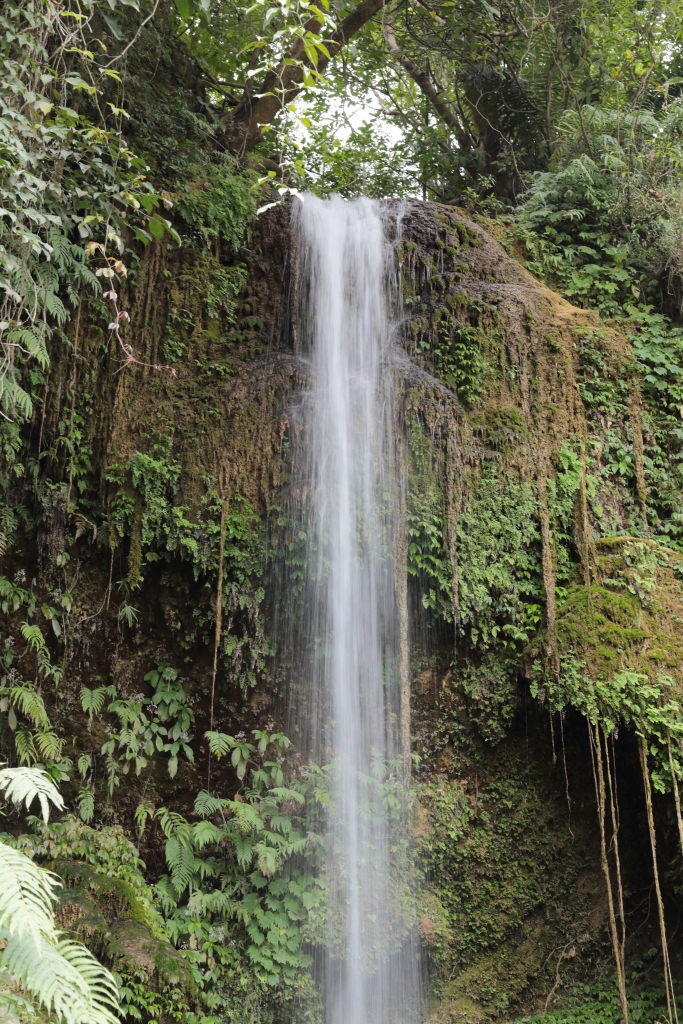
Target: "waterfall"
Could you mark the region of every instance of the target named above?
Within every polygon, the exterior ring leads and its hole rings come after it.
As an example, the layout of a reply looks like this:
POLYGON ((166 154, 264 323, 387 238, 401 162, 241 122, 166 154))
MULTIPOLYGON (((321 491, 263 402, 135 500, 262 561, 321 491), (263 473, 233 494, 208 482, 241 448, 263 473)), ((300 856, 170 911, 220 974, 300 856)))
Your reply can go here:
POLYGON ((327 893, 326 953, 323 974, 327 1024, 391 1024, 416 1020, 419 987, 410 921, 409 838, 399 736, 400 681, 394 556, 398 484, 392 434, 392 346, 388 294, 392 268, 378 205, 367 199, 321 201, 309 195, 293 211, 299 254, 301 356, 307 361, 311 381, 298 410, 294 459, 306 538, 306 581, 298 661, 305 680, 299 691, 297 715, 306 721, 309 749, 332 763, 324 870, 327 893))

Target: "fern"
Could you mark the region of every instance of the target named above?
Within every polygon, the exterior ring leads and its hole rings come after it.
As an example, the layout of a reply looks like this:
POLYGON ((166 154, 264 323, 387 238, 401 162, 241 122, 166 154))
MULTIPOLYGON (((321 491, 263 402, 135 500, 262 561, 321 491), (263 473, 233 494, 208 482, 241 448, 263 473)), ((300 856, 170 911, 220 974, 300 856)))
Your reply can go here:
POLYGON ((21 625, 21 633, 31 649, 35 651, 45 650, 45 640, 42 632, 38 626, 24 621, 21 625))
POLYGON ((63 326, 68 317, 67 311, 61 299, 54 292, 47 292, 45 296, 45 304, 48 312, 54 319, 59 326, 63 326))
POLYGON ((14 380, 10 376, 5 376, 0 379, 0 406, 7 416, 11 416, 18 411, 24 419, 30 419, 33 412, 33 404, 31 398, 25 390, 14 380))
POLYGON ((140 838, 144 832, 148 818, 154 818, 155 814, 155 810, 153 805, 149 801, 143 800, 137 806, 134 813, 135 820, 140 838))
POLYGON ((233 802, 226 798, 222 798, 215 796, 202 789, 197 795, 195 799, 194 810, 196 814, 202 817, 210 817, 219 812, 231 807, 233 802))
POLYGON ((212 843, 219 844, 225 835, 224 831, 210 821, 203 820, 194 825, 192 838, 195 846, 200 850, 204 847, 212 843))
POLYGON ((223 733, 215 731, 207 731, 204 737, 208 740, 211 753, 217 757, 225 756, 235 745, 235 741, 233 737, 223 733))
POLYGON ((20 851, 0 842, 0 934, 4 937, 16 937, 21 940, 32 939, 35 956, 42 935, 51 933, 54 929, 52 905, 56 892, 61 883, 57 877, 41 868, 20 851))
POLYGON ((20 726, 15 733, 15 747, 17 755, 22 764, 27 765, 34 763, 38 760, 38 755, 34 741, 33 735, 29 728, 25 726, 20 726))
POLYGON ((64 806, 63 798, 50 778, 44 771, 34 768, 17 767, 0 769, 0 790, 6 798, 16 805, 24 803, 27 810, 34 799, 39 799, 43 820, 47 822, 49 814, 49 805, 50 801, 58 810, 63 810, 64 806))
POLYGON ((6 946, 0 954, 0 969, 5 969, 32 994, 49 1013, 53 1012, 67 1024, 112 1024, 116 1023, 117 987, 114 978, 93 956, 85 947, 62 937, 54 930, 49 937, 41 935, 36 945, 24 938, 9 937, 6 946))
POLYGON ((55 761, 59 759, 61 752, 61 740, 57 734, 51 729, 37 731, 35 737, 35 743, 43 761, 55 761))
POLYGON ((165 851, 166 859, 171 871, 171 878, 175 889, 181 894, 188 887, 194 878, 195 870, 195 859, 189 838, 175 836, 167 840, 165 851))
MULTIPOLYGON (((9 973, 14 985, 18 984, 50 1013, 54 1013, 64 1024, 116 1024, 117 988, 114 978, 85 947, 62 936, 54 926, 53 903, 61 883, 57 877, 39 866, 23 853, 0 841, 0 946, 0 971, 9 973)), ((35 769, 0 769, 0 789, 12 803, 29 805, 37 797, 47 822, 50 801, 61 810, 64 801, 45 772, 35 769)), ((17 1009, 17 993, 5 990, 0 995, 0 1007, 10 1012, 17 1009)))
POLYGON ((89 789, 85 788, 80 791, 77 799, 78 811, 79 816, 83 822, 88 823, 91 821, 94 815, 94 809, 95 805, 93 792, 89 789))
POLYGON ((9 697, 11 705, 19 710, 30 719, 37 728, 50 729, 50 721, 42 698, 36 691, 31 683, 24 683, 10 688, 9 697))
POLYGON ((101 713, 107 696, 115 697, 116 691, 113 686, 102 686, 95 689, 90 689, 85 686, 81 688, 80 695, 81 704, 84 712, 87 712, 90 718, 101 713))

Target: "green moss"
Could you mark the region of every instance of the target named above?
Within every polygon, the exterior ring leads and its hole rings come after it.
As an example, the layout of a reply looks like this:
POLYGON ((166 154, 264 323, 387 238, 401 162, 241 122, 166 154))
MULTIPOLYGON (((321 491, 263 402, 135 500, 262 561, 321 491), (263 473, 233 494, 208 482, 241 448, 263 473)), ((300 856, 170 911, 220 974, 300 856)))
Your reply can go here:
POLYGON ((459 309, 467 309, 470 303, 469 297, 467 293, 464 289, 457 289, 456 291, 448 292, 443 299, 450 310, 459 309))
POLYGON ((160 943, 144 926, 134 919, 118 918, 110 925, 106 938, 107 955, 116 971, 130 972, 144 970, 148 984, 163 989, 170 986, 179 987, 187 994, 194 994, 196 989, 190 964, 182 955, 169 944, 160 943))
MULTIPOLYGON (((584 837, 568 832, 548 767, 526 756, 518 741, 502 745, 495 755, 466 755, 462 737, 442 763, 450 778, 443 775, 418 786, 421 813, 418 841, 418 860, 424 871, 426 897, 419 902, 426 909, 419 928, 439 972, 442 1019, 437 1012, 429 1021, 456 1020, 460 1008, 467 1007, 473 1021, 501 1015, 544 985, 547 956, 582 919, 588 931, 596 893, 583 881, 581 894, 577 890, 577 880, 585 870, 587 859, 584 837), (562 918, 567 899, 572 903, 572 920, 562 918)), ((594 882, 597 889, 601 880, 596 870, 594 882)))
POLYGON ((672 740, 675 769, 683 774, 678 744, 683 735, 683 637, 680 630, 680 616, 683 605, 678 574, 682 556, 652 541, 626 538, 609 538, 598 544, 600 570, 604 575, 602 583, 571 584, 557 607, 557 634, 559 650, 559 672, 538 657, 534 666, 531 692, 559 711, 572 706, 609 735, 621 725, 631 726, 648 738, 654 785, 661 790, 671 786, 668 744, 672 740))
POLYGON ((683 687, 683 641, 675 621, 683 606, 675 568, 681 559, 675 553, 651 542, 630 538, 607 538, 599 542, 600 559, 599 565, 604 577, 603 584, 570 584, 558 609, 558 637, 562 650, 570 649, 585 662, 588 670, 595 678, 606 677, 616 666, 648 674, 652 663, 661 661, 677 671, 683 687))
POLYGON ((508 407, 500 407, 493 405, 476 411, 470 420, 472 426, 483 431, 483 439, 486 444, 500 451, 503 455, 519 453, 520 445, 526 444, 529 440, 529 428, 527 422, 516 409, 508 407))

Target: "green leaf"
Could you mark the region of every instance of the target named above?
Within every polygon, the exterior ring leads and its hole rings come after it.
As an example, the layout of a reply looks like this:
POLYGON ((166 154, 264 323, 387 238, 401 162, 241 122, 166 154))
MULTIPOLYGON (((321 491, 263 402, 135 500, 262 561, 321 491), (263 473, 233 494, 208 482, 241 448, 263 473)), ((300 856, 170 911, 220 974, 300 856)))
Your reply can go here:
POLYGON ((177 12, 183 20, 188 21, 192 18, 194 11, 194 6, 192 0, 174 0, 175 5, 177 12))
POLYGON ((148 227, 152 236, 158 239, 164 238, 166 228, 163 219, 155 215, 148 220, 148 227))

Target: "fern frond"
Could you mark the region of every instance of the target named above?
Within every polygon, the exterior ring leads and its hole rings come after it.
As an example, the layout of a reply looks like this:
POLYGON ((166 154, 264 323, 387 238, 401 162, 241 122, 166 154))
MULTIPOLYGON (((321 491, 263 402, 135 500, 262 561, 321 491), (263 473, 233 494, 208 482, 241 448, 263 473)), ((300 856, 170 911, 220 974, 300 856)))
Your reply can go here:
POLYGON ((24 622, 21 625, 21 633, 31 649, 35 651, 43 650, 45 647, 45 641, 44 636, 41 630, 37 625, 24 622))
POLYGON ((114 978, 85 947, 61 935, 54 926, 53 903, 61 882, 57 877, 36 864, 22 852, 0 842, 0 944, 4 943, 0 956, 0 972, 10 974, 12 983, 18 983, 50 1013, 54 1012, 63 1024, 117 1024, 116 1009, 118 1004, 117 987, 114 978))
POLYGON ((196 814, 202 817, 210 817, 222 810, 232 807, 232 801, 227 798, 222 798, 215 796, 202 789, 197 795, 195 799, 194 810, 196 814))
POLYGON ((93 820, 95 804, 93 792, 87 788, 82 788, 77 798, 78 814, 83 822, 88 823, 93 820))
POLYGON ((167 917, 177 908, 180 896, 171 879, 168 875, 164 875, 159 880, 154 888, 162 910, 167 917))
POLYGON ((35 740, 38 749, 44 761, 54 761, 59 758, 61 751, 61 741, 58 735, 51 729, 41 730, 36 733, 35 740))
POLYGON ((35 690, 32 684, 27 683, 12 687, 10 691, 10 701, 12 705, 30 718, 37 727, 47 729, 50 725, 49 718, 42 698, 35 690))
POLYGON ((38 760, 38 756, 31 730, 25 726, 20 726, 15 733, 15 748, 20 761, 24 764, 27 765, 38 760))
POLYGON ((193 841, 195 846, 200 850, 211 843, 218 844, 225 836, 225 831, 212 823, 212 822, 204 820, 195 824, 193 828, 193 841))
POLYGON ((216 731, 206 731, 204 737, 208 740, 211 753, 217 757, 225 756, 235 745, 235 740, 232 736, 216 731))
POLYGON ((182 835, 186 838, 189 838, 191 831, 191 827, 185 818, 180 814, 165 808, 160 808, 158 814, 158 819, 165 836, 169 838, 173 836, 182 835))
POLYGON ((113 977, 92 955, 86 948, 56 934, 53 942, 41 935, 38 956, 34 945, 21 937, 10 937, 5 948, 0 953, 0 969, 8 970, 16 981, 20 982, 49 1012, 53 1012, 67 1024, 116 1024, 117 988, 113 977))
POLYGON ((195 874, 195 858, 189 842, 174 836, 167 840, 165 850, 166 860, 171 871, 171 876, 174 887, 180 894, 188 887, 195 874))
POLYGON ((82 708, 86 712, 92 717, 100 714, 102 710, 107 696, 115 696, 115 688, 111 686, 103 686, 93 689, 83 686, 80 691, 80 697, 82 708))
POLYGON ((21 852, 0 841, 0 936, 31 941, 34 958, 42 937, 55 934, 52 905, 57 890, 62 885, 57 877, 36 864, 21 852))
POLYGON ((49 814, 49 805, 50 801, 58 810, 64 810, 64 800, 53 782, 43 770, 35 768, 18 767, 0 769, 0 792, 15 805, 19 805, 23 802, 27 810, 34 799, 39 799, 43 820, 47 822, 49 814))

